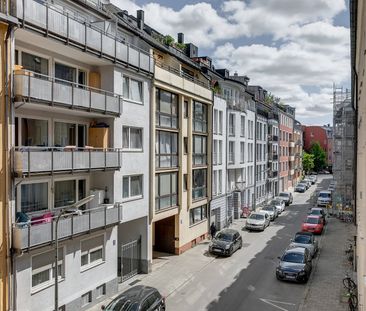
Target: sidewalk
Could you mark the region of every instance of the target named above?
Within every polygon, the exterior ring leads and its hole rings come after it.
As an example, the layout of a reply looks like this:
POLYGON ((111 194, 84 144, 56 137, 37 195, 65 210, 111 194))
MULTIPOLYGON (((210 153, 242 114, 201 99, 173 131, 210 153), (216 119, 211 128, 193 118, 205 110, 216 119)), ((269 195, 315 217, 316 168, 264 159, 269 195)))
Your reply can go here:
MULTIPOLYGON (((119 284, 118 292, 120 293, 135 285, 146 285, 158 288, 161 294, 166 298, 170 296, 173 292, 182 286, 192 278, 195 274, 203 269, 217 257, 209 254, 208 249, 209 240, 204 240, 193 248, 178 256, 176 255, 166 255, 153 260, 152 271, 150 274, 140 274, 123 283, 119 284)), ((245 223, 245 219, 235 219, 230 226, 230 228, 238 230, 240 232, 245 223)), ((96 311, 101 310, 101 305, 107 305, 116 295, 92 307, 87 311, 96 311)))
POLYGON ((307 285, 304 301, 300 304, 299 311, 320 311, 318 310, 341 311, 348 310, 348 305, 344 296, 345 292, 342 281, 348 272, 352 277, 351 265, 347 261, 345 251, 350 242, 348 239, 353 239, 354 231, 354 226, 351 224, 344 223, 336 218, 328 218, 328 224, 320 242, 320 250, 314 265, 314 269, 311 277, 307 285))

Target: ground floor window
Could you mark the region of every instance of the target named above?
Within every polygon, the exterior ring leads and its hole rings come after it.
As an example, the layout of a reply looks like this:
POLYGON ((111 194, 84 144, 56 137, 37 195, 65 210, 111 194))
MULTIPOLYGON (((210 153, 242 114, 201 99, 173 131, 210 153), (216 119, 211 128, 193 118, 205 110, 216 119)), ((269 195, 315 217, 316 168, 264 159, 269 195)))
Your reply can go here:
POLYGON ((81 266, 82 270, 86 269, 90 267, 101 263, 104 262, 104 236, 102 235, 100 236, 85 240, 81 241, 81 266))
POLYGON ((190 225, 193 225, 207 219, 207 206, 206 204, 192 209, 190 211, 190 225))

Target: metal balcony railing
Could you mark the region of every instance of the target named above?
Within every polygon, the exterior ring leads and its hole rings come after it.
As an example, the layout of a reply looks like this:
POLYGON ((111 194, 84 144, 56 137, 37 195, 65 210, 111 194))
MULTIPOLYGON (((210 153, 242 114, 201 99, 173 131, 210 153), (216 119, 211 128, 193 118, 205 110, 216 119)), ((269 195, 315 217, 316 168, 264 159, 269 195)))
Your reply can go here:
MULTIPOLYGON (((117 224, 123 219, 123 214, 122 206, 119 202, 113 205, 103 205, 96 208, 71 213, 62 217, 61 218, 58 225, 58 236, 60 240, 66 239, 98 229, 117 224)), ((55 223, 57 216, 49 212, 50 217, 36 217, 39 219, 33 221, 18 223, 14 223, 12 228, 13 236, 13 248, 20 250, 26 250, 39 246, 53 243, 55 235, 55 223)))
POLYGON ((18 18, 21 22, 21 27, 37 31, 43 35, 51 37, 66 44, 94 54, 120 64, 131 66, 149 73, 154 73, 154 59, 149 53, 125 42, 125 40, 117 34, 110 33, 98 26, 98 22, 94 23, 89 22, 79 14, 71 15, 68 11, 50 4, 36 0, 14 0, 12 8, 12 15, 18 18))
POLYGON ((14 94, 17 101, 38 102, 53 105, 62 106, 68 108, 72 108, 109 114, 119 116, 122 112, 123 97, 114 93, 59 79, 25 70, 17 70, 14 75, 14 94))
POLYGON ((16 173, 21 176, 26 175, 45 173, 53 173, 69 171, 86 171, 95 170, 116 169, 120 169, 121 165, 122 154, 120 149, 107 149, 87 148, 53 147, 17 147, 15 150, 15 163, 14 168, 16 173))

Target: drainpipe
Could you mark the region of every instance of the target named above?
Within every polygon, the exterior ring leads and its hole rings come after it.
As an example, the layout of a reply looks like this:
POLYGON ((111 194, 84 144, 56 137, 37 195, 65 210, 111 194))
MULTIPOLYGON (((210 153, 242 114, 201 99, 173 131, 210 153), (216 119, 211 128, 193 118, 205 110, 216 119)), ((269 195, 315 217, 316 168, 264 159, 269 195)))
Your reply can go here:
POLYGON ((253 210, 256 210, 256 198, 257 192, 256 188, 257 184, 257 175, 258 173, 256 167, 257 160, 256 156, 257 144, 256 126, 257 120, 257 108, 256 106, 255 113, 255 119, 253 128, 254 140, 254 149, 253 147, 254 153, 254 191, 253 206, 253 210))
MULTIPOLYGON (((225 122, 226 122, 225 126, 226 130, 225 135, 225 167, 226 175, 225 188, 227 191, 228 187, 228 176, 229 178, 228 169, 228 111, 227 102, 226 100, 225 117, 225 122)), ((226 208, 226 227, 228 224, 228 208, 229 208, 227 199, 228 197, 228 193, 226 190, 226 198, 225 202, 226 208)))
POLYGON ((355 79, 354 86, 355 84, 355 91, 351 96, 352 98, 354 95, 355 106, 354 110, 355 112, 355 122, 356 126, 354 130, 355 141, 354 148, 354 153, 356 158, 354 162, 355 163, 354 172, 354 192, 353 196, 354 200, 354 215, 353 222, 354 220, 354 225, 357 225, 357 219, 356 215, 357 209, 357 173, 358 164, 357 166, 358 161, 357 157, 358 147, 358 75, 355 66, 353 66, 352 69, 355 79))

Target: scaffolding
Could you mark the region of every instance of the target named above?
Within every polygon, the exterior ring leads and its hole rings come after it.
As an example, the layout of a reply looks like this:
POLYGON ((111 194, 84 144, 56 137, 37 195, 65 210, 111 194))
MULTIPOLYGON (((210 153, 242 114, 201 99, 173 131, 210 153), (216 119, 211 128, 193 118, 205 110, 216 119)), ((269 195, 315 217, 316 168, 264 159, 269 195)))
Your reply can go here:
POLYGON ((333 175, 336 187, 333 197, 333 208, 335 208, 337 212, 347 212, 352 213, 354 205, 354 192, 355 156, 354 147, 356 142, 355 139, 355 112, 353 108, 350 90, 342 87, 333 86, 333 124, 334 128, 333 135, 333 175))

